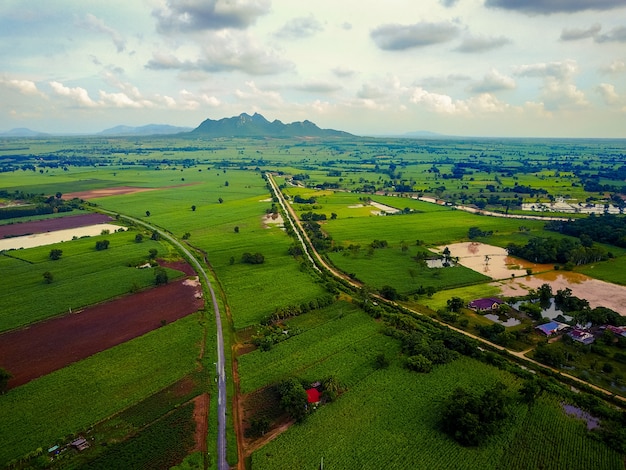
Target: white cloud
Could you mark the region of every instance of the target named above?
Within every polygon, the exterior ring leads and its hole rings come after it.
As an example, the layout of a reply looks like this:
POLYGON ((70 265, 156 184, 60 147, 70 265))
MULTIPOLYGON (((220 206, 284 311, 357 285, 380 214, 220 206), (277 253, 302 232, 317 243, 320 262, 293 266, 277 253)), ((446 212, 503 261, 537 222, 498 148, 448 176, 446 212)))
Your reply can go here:
POLYGON ((614 60, 607 66, 601 69, 601 72, 609 74, 620 74, 626 72, 626 61, 622 60, 614 60))
POLYGON ((243 90, 238 88, 235 90, 234 95, 238 100, 248 104, 252 103, 256 110, 259 106, 271 109, 276 109, 285 104, 284 101, 280 93, 273 91, 268 91, 260 89, 255 83, 254 81, 247 81, 245 84, 248 88, 243 90))
POLYGON ((105 24, 105 22, 94 15, 88 12, 83 19, 78 22, 79 26, 91 31, 102 33, 110 37, 114 44, 118 52, 123 52, 126 48, 126 41, 122 35, 122 34, 113 28, 105 24))
POLYGON ((489 93, 484 93, 466 100, 454 99, 448 95, 430 92, 420 87, 418 87, 413 90, 410 100, 413 104, 421 105, 436 113, 452 115, 463 115, 468 116, 476 114, 491 113, 499 113, 504 111, 510 106, 505 103, 500 101, 494 96, 489 93))
POLYGON ((496 69, 492 69, 482 80, 474 84, 469 87, 470 91, 477 93, 489 93, 497 91, 508 90, 514 89, 516 86, 515 80, 512 78, 500 73, 496 69))
POLYGON ((85 107, 89 108, 97 106, 97 103, 90 98, 87 90, 81 87, 75 87, 73 88, 67 87, 60 83, 55 81, 48 82, 49 83, 54 93, 59 96, 68 98, 72 102, 80 107, 85 107))
POLYGON ((614 85, 605 83, 601 83, 596 89, 596 90, 601 96, 606 104, 611 106, 619 104, 623 101, 616 91, 614 85))
POLYGON ((511 40, 503 36, 496 37, 480 36, 467 36, 463 41, 461 45, 454 50, 465 53, 481 53, 500 48, 511 43, 511 40))
POLYGON ((38 96, 45 96, 37 87, 37 85, 33 81, 21 79, 12 79, 0 78, 0 84, 17 91, 23 95, 38 96))

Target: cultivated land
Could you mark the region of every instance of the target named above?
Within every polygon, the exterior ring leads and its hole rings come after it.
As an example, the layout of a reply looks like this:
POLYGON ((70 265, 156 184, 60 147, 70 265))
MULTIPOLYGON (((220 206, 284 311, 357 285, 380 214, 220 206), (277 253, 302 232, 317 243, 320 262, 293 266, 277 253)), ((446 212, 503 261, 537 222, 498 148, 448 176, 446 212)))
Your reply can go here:
MULTIPOLYGON (((531 318, 520 313, 520 324, 490 339, 496 346, 452 334, 440 321, 478 338, 495 322, 465 308, 450 312, 448 300, 457 296, 466 305, 471 299, 499 295, 501 290, 486 273, 461 266, 428 268, 424 259, 440 256, 443 246, 469 241, 469 229, 479 228, 475 241, 502 247, 536 238, 578 239, 546 229, 544 221, 485 216, 456 209, 458 203, 506 215, 523 214, 521 203, 547 204, 562 199, 577 204, 606 204, 622 208, 624 141, 476 140, 429 141, 368 139, 195 139, 130 137, 126 138, 0 140, 0 203, 56 206, 57 211, 0 219, 0 234, 15 236, 69 224, 98 209, 143 220, 185 242, 214 277, 221 301, 229 365, 228 461, 240 469, 317 468, 322 460, 327 468, 624 468, 623 426, 599 397, 611 398, 598 390, 595 397, 570 392, 570 381, 527 362, 545 382, 542 393, 529 405, 518 398, 533 375, 496 353, 498 346, 524 352, 544 343, 531 318), (463 447, 441 431, 439 421, 444 401, 458 386, 481 392, 498 382, 504 383, 514 400, 509 418, 500 431, 478 447, 463 447), (332 377, 341 385, 337 396, 296 424, 282 408, 275 386, 293 377, 308 385, 332 377), (311 267, 298 246, 288 214, 281 214, 286 227, 274 222, 282 211, 264 176, 269 171, 308 232, 313 247, 357 287, 311 267), (463 355, 421 374, 405 367, 419 340, 463 355), (613 440, 563 412, 562 403, 575 405, 598 416, 613 440), (59 208, 76 200, 80 207, 63 214, 59 208), (431 198, 440 204, 419 201, 417 197, 431 198)), ((138 468, 157 455, 153 469, 179 464, 184 457, 168 455, 167 438, 191 454, 184 468, 216 468, 215 326, 188 268, 166 262, 181 259, 174 248, 149 231, 112 216, 93 215, 128 227, 129 231, 82 238, 48 246, 1 252, 0 265, 5 285, 0 297, 0 366, 13 373, 8 392, 0 397, 1 465, 105 466, 138 468), (25 377, 20 365, 54 360, 54 355, 27 345, 40 344, 39 333, 64 346, 64 359, 25 377), (83 453, 68 450, 51 462, 45 449, 69 443, 76 436, 86 436, 92 447, 83 453), (136 268, 152 260, 164 267, 170 282, 154 288, 156 268, 136 268), (203 446, 184 439, 199 428, 207 453, 192 454, 203 446), (26 349, 22 353, 7 340, 14 337, 26 349), (59 260, 49 259, 52 249, 63 250, 59 260), (107 249, 96 250, 96 242, 108 241, 107 249), (79 342, 100 346, 80 349, 79 342), (164 429, 180 429, 171 437, 164 429)), ((623 396, 622 344, 616 340, 592 349, 568 345, 568 360, 553 366, 623 396)), ((612 253, 610 258, 566 268, 624 286, 620 266, 626 262, 625 246, 593 241, 612 253)), ((530 274, 565 269, 565 263, 534 264, 530 274)), ((550 216, 585 217, 581 212, 550 216)), ((576 388, 592 391, 580 382, 576 388)))

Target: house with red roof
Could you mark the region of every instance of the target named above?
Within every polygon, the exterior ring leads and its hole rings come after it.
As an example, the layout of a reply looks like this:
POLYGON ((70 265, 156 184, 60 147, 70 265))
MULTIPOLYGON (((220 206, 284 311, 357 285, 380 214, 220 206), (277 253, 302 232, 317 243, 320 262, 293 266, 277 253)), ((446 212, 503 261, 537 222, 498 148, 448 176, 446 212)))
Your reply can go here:
POLYGON ((308 404, 317 405, 321 400, 321 394, 317 388, 311 388, 306 390, 308 404))

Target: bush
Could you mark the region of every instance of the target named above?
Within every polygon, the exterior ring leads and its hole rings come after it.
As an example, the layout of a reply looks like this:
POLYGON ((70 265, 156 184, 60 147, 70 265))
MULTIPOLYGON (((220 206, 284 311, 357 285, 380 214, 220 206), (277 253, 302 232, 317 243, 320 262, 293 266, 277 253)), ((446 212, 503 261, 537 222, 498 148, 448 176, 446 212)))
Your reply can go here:
POLYGON ((258 252, 253 254, 247 252, 243 254, 241 259, 242 263, 251 264, 263 264, 264 262, 264 255, 258 252))

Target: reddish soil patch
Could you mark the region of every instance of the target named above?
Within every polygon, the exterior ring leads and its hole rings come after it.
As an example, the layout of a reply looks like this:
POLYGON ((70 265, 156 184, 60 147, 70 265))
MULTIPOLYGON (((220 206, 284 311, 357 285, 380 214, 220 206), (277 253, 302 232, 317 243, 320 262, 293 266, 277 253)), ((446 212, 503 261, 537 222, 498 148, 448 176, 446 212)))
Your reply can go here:
POLYGON ((160 327, 163 321, 172 322, 195 312, 204 307, 200 284, 185 279, 109 302, 88 308, 80 312, 49 320, 0 335, 0 366, 9 371, 14 376, 9 382, 9 388, 16 387, 80 360, 149 332, 160 327))
POLYGON ((183 272, 188 276, 196 276, 197 274, 193 268, 190 264, 183 260, 175 261, 170 261, 158 260, 159 265, 183 272))
POLYGON ((11 236, 17 236, 31 234, 50 232, 59 230, 76 228, 111 222, 114 219, 107 215, 96 213, 88 213, 88 214, 68 216, 66 217, 26 222, 21 222, 5 225, 0 225, 0 238, 11 236))
POLYGON ((121 187, 107 188, 76 192, 62 195, 62 199, 66 199, 69 200, 75 198, 83 199, 85 200, 95 198, 119 195, 123 195, 156 190, 161 188, 149 188, 139 187, 123 186, 121 187))
POLYGON ((200 451, 204 454, 207 452, 208 418, 209 402, 209 394, 205 393, 200 395, 194 399, 194 407, 193 418, 196 424, 194 439, 195 441, 193 452, 200 451))

